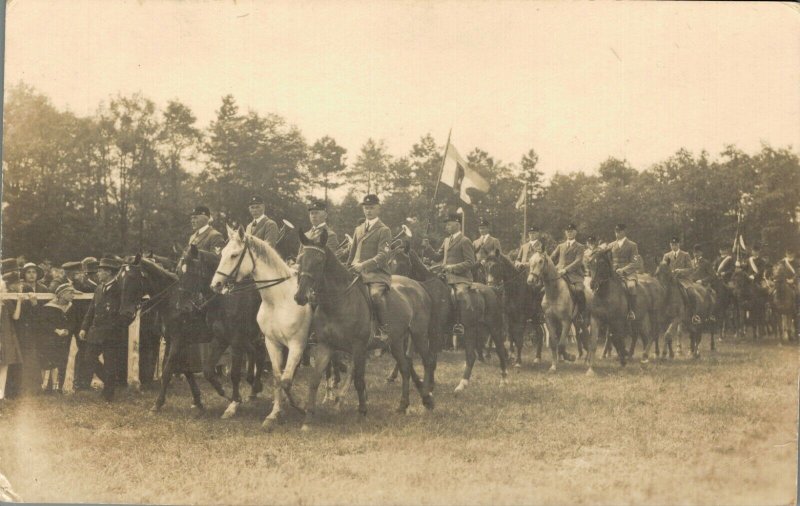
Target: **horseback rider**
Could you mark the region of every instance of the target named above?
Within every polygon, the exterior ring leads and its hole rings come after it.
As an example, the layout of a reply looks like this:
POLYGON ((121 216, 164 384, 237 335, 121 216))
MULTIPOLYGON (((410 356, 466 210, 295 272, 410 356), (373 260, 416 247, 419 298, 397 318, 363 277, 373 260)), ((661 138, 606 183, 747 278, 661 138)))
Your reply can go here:
POLYGON ((792 248, 787 246, 785 253, 785 257, 778 263, 774 267, 774 280, 776 284, 785 282, 797 293, 799 293, 797 279, 799 269, 795 256, 795 252, 792 248))
POLYGON ((339 242, 336 232, 331 229, 326 222, 328 216, 326 202, 319 200, 314 200, 309 204, 308 209, 309 220, 311 224, 311 228, 306 232, 306 236, 310 239, 316 241, 321 235, 323 230, 327 230, 327 237, 326 246, 334 252, 339 248, 339 242))
POLYGON ((380 220, 380 201, 377 195, 367 194, 360 204, 365 217, 364 223, 357 226, 354 231, 352 243, 346 264, 359 274, 368 287, 373 310, 377 323, 376 339, 384 344, 389 338, 388 332, 387 307, 386 295, 391 286, 391 275, 388 264, 388 255, 392 238, 390 229, 380 220))
POLYGON ((731 253, 730 247, 726 246, 722 246, 719 250, 719 255, 712 265, 714 271, 717 277, 720 278, 725 285, 730 285, 735 268, 735 261, 731 253))
POLYGON ((530 259, 534 252, 543 250, 543 244, 540 239, 540 229, 535 225, 531 225, 528 229, 528 242, 524 243, 520 248, 515 261, 515 266, 518 268, 528 266, 530 259))
POLYGON ((472 243, 475 251, 477 261, 482 263, 486 257, 492 255, 496 252, 502 253, 500 241, 496 238, 490 235, 490 223, 487 218, 483 217, 479 219, 479 225, 478 229, 481 236, 472 243))
POLYGON ((678 237, 673 236, 670 241, 670 251, 664 254, 662 261, 663 262, 669 265, 670 271, 680 279, 686 279, 690 276, 693 269, 692 265, 692 261, 689 253, 681 249, 680 245, 680 241, 678 237))
POLYGON ((636 296, 635 292, 636 284, 636 274, 640 272, 642 268, 642 261, 638 251, 638 247, 636 243, 627 238, 626 224, 621 223, 616 225, 614 229, 616 240, 610 245, 612 254, 612 260, 613 268, 623 281, 629 309, 628 316, 628 320, 635 320, 636 316, 634 310, 636 306, 636 296))
POLYGON ((279 239, 279 229, 277 223, 265 215, 265 204, 263 198, 259 196, 252 196, 248 205, 248 210, 253 220, 246 226, 246 233, 265 241, 274 247, 279 239))
POLYGON ((714 269, 708 259, 704 258, 702 248, 699 244, 695 244, 693 248, 693 255, 692 264, 693 270, 689 279, 705 286, 711 286, 716 276, 714 269))
POLYGON ((558 270, 558 275, 564 278, 567 282, 572 296, 578 307, 579 314, 583 314, 586 308, 586 304, 584 292, 584 272, 583 263, 585 246, 576 240, 577 228, 575 224, 569 223, 565 230, 566 240, 560 244, 553 252, 550 259, 555 263, 558 270))
POLYGON ((221 233, 210 226, 211 214, 209 208, 203 204, 195 207, 191 214, 190 221, 193 232, 189 239, 188 246, 195 245, 199 250, 203 250, 219 254, 226 241, 221 233))
POLYGON ((759 287, 763 287, 765 283, 767 271, 769 267, 768 263, 764 258, 760 256, 761 246, 759 243, 754 243, 751 248, 751 255, 747 260, 745 268, 749 275, 749 279, 753 281, 759 287))
POLYGON ((442 271, 445 275, 445 281, 450 286, 454 310, 455 323, 453 329, 454 335, 463 335, 464 329, 459 308, 459 301, 463 299, 473 280, 472 269, 476 262, 475 251, 471 241, 461 233, 462 214, 452 213, 448 216, 445 226, 448 234, 438 251, 433 251, 427 238, 423 240, 423 246, 427 255, 433 259, 442 262, 442 271))

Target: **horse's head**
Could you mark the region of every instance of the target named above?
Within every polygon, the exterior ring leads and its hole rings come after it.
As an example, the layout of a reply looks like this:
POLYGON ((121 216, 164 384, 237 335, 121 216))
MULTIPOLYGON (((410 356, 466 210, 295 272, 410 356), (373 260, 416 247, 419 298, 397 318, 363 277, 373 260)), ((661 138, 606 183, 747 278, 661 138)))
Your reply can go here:
POLYGON ((299 235, 302 248, 297 260, 298 282, 298 288, 294 298, 299 305, 303 306, 310 302, 314 302, 315 294, 321 290, 327 255, 327 250, 325 246, 328 234, 324 229, 317 241, 311 240, 301 231, 299 235))
POLYGON ((411 273, 411 262, 409 254, 410 244, 408 240, 403 239, 400 246, 392 249, 392 257, 389 263, 390 270, 394 274, 409 277, 411 273))
POLYGON ((545 256, 544 252, 536 251, 530 258, 528 266, 529 271, 527 278, 527 283, 532 286, 539 286, 543 283, 546 264, 545 256))
POLYGON ((142 298, 145 294, 145 275, 142 270, 141 263, 141 254, 137 254, 131 261, 123 266, 117 276, 117 280, 120 285, 121 298, 119 312, 122 317, 128 321, 132 321, 141 305, 142 298))
POLYGON ((600 287, 611 279, 613 275, 613 264, 611 256, 611 248, 602 248, 600 247, 592 253, 589 260, 591 277, 590 287, 593 291, 597 291, 600 287))
POLYGON ((496 250, 483 258, 484 269, 486 276, 486 283, 490 286, 497 287, 502 286, 506 279, 506 271, 504 263, 502 261, 500 250, 496 250))
POLYGON ((243 228, 239 227, 237 231, 226 225, 229 240, 220 253, 219 264, 210 282, 212 290, 218 293, 222 292, 225 285, 229 285, 242 280, 245 277, 251 274, 255 268, 255 260, 252 253, 249 249, 243 228))

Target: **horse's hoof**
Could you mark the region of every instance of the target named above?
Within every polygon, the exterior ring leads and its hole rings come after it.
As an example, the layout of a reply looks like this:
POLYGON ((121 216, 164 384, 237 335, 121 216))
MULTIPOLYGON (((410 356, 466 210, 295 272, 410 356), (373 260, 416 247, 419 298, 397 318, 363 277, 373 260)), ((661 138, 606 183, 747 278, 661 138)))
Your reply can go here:
POLYGON ((262 429, 266 432, 272 432, 277 424, 278 420, 275 418, 266 418, 262 424, 262 429))
POLYGON ((591 368, 589 368, 586 372, 586 376, 589 377, 595 377, 596 375, 595 371, 591 368))
POLYGON ((640 363, 643 364, 648 364, 650 362, 648 358, 645 357, 645 358, 640 359, 640 363))
POLYGON ((150 412, 155 413, 160 412, 161 409, 163 405, 159 404, 155 404, 150 408, 150 412))
POLYGON ((281 384, 281 388, 285 391, 289 391, 291 389, 292 383, 291 379, 282 379, 280 383, 281 384))
POLYGON ((396 381, 396 377, 390 376, 386 378, 386 382, 387 384, 391 384, 395 382, 396 381))
POLYGON ((398 415, 399 414, 405 415, 407 412, 407 406, 405 406, 401 405, 397 407, 395 411, 398 415))
POLYGON ((364 418, 366 418, 367 413, 366 409, 359 409, 358 411, 361 416, 362 420, 364 418))
POLYGON ((232 401, 228 406, 221 416, 222 419, 229 419, 235 416, 237 412, 240 402, 232 401))
POLYGON ((519 369, 521 368, 521 362, 516 360, 513 366, 513 367, 519 369))
POLYGON ((500 386, 503 387, 507 386, 508 384, 508 379, 505 377, 501 377, 500 382, 500 386))
POLYGON ((193 404, 191 405, 191 409, 195 410, 202 411, 205 409, 203 405, 204 404, 199 403, 197 404, 193 404))
POLYGON ((557 367, 555 365, 551 365, 551 366, 548 371, 550 373, 555 373, 557 371, 557 367))
POLYGON ((533 360, 533 364, 537 364, 541 363, 541 359, 537 357, 533 360))
POLYGON ((428 396, 423 397, 422 402, 424 406, 427 410, 433 410, 435 405, 434 401, 433 394, 429 394, 428 396))
POLYGON ((248 402, 254 402, 259 399, 258 398, 257 394, 253 393, 251 393, 248 397, 248 402))
POLYGON ((311 427, 309 424, 305 423, 301 426, 301 431, 304 432, 309 432, 311 431, 311 427))
POLYGON ((454 390, 454 393, 459 393, 464 391, 468 385, 470 380, 462 379, 454 390))

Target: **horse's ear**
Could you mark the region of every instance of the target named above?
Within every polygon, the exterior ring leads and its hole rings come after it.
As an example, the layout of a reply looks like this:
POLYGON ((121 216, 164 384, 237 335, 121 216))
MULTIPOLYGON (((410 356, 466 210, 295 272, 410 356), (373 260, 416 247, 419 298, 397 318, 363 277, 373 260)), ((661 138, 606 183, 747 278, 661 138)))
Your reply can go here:
POLYGON ((323 228, 323 229, 320 235, 319 240, 318 242, 321 247, 323 247, 327 244, 328 234, 327 229, 323 228))
POLYGON ((227 237, 229 238, 233 237, 236 232, 237 231, 233 228, 227 223, 226 224, 226 229, 227 237))
POLYGON ((244 241, 245 235, 245 229, 240 225, 237 231, 239 239, 239 240, 244 241))
POLYGON ((177 255, 181 255, 182 251, 182 249, 178 243, 177 242, 173 242, 172 247, 173 252, 177 255))
POLYGON ((188 257, 192 259, 197 259, 199 255, 199 251, 196 245, 192 244, 190 247, 188 254, 188 257))
POLYGON ((142 257, 142 253, 137 253, 134 258, 132 265, 138 265, 141 263, 142 257))

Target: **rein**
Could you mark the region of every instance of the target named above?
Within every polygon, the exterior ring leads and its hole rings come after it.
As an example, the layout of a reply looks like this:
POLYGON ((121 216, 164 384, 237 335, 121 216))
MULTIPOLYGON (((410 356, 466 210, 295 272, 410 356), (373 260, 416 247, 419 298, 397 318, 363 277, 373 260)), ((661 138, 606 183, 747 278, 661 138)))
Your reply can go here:
MULTIPOLYGON (((361 275, 356 275, 349 284, 346 288, 340 291, 336 290, 330 291, 336 296, 342 296, 347 294, 356 284, 361 278, 361 275)), ((321 253, 325 256, 327 256, 326 250, 320 247, 309 245, 303 245, 303 252, 307 249, 313 250, 321 253)), ((312 281, 312 284, 316 284, 316 281, 310 273, 306 272, 301 272, 298 274, 300 278, 307 277, 312 281)), ((318 291, 318 294, 322 295, 326 294, 326 292, 318 291)))
POLYGON ((176 280, 170 284, 160 292, 151 298, 141 305, 141 315, 146 314, 157 306, 168 292, 178 284, 179 280, 176 280))
MULTIPOLYGON (((263 289, 268 289, 276 286, 290 279, 293 276, 284 276, 286 277, 262 280, 250 280, 237 286, 234 281, 234 287, 226 293, 231 294, 246 291, 254 290, 259 291, 263 289)), ((245 256, 244 253, 247 252, 255 268, 256 263, 254 254, 245 240, 244 249, 236 264, 231 272, 227 273, 217 270, 216 273, 226 278, 229 282, 237 276, 240 270, 245 256)), ((207 305, 206 301, 203 306, 207 305)), ((209 301, 213 299, 212 297, 209 301)))

